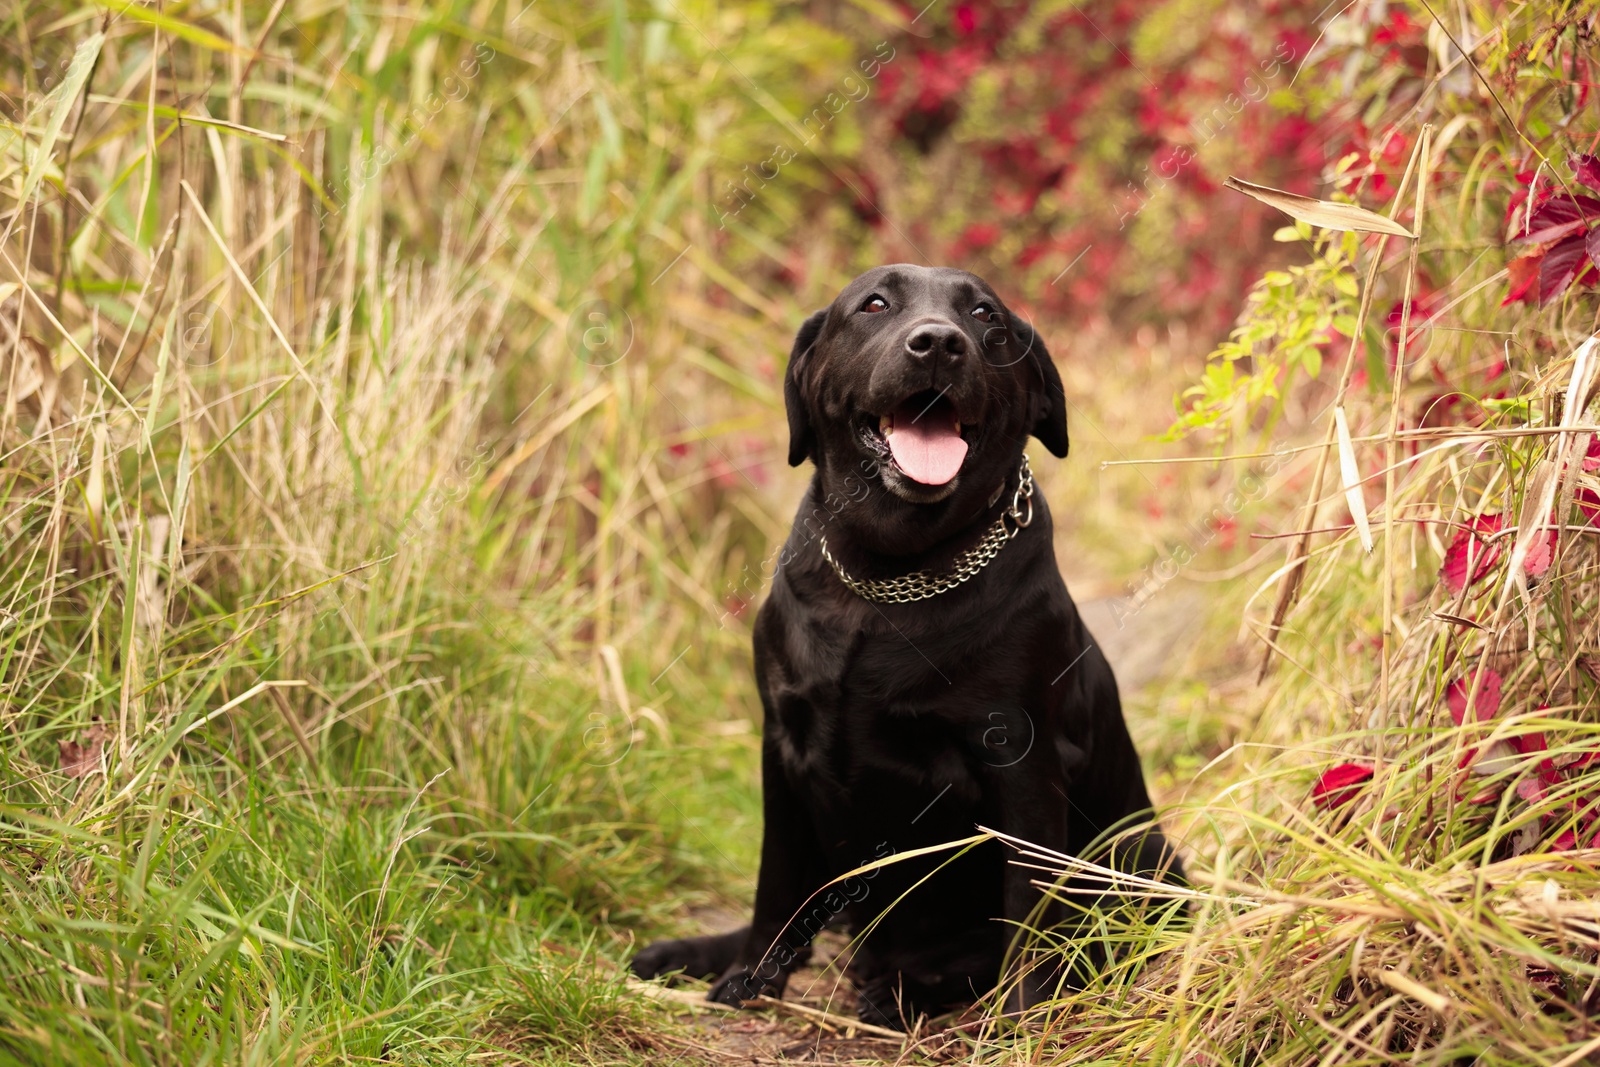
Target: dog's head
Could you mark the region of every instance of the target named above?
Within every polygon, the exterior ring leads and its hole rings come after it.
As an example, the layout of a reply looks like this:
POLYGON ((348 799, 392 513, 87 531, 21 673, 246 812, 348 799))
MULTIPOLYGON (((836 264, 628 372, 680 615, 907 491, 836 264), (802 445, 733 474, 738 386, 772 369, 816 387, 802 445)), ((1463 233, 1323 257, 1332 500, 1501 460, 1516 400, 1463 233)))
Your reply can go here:
MULTIPOLYGON (((850 479, 883 488, 888 499, 871 506, 876 551, 920 550, 884 526, 935 535, 949 523, 967 521, 1016 469, 1026 437, 1035 436, 1058 458, 1068 453, 1064 388, 1045 346, 1029 325, 1012 314, 984 280, 962 270, 899 264, 874 268, 850 282, 830 306, 808 317, 794 341, 784 385, 790 435, 789 463, 797 466, 809 457, 817 465, 825 492, 854 500, 850 479)), ((853 529, 865 524, 840 514, 853 529)))

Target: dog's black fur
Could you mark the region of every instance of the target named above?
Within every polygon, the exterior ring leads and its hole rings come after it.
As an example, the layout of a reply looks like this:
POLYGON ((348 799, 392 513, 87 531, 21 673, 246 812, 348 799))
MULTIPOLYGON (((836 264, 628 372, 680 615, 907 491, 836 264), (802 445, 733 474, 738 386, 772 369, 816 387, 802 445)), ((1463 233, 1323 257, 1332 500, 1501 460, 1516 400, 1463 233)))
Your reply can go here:
MULTIPOLYGON (((969 581, 932 598, 908 604, 873 603, 848 590, 821 555, 820 540, 856 578, 889 578, 920 570, 941 575, 1013 505, 1024 442, 1032 435, 1059 458, 1069 451, 1062 382, 1041 339, 976 276, 955 269, 892 265, 865 272, 804 323, 795 340, 785 378, 792 465, 811 459, 817 467, 754 627, 754 657, 764 712, 763 765, 765 828, 752 924, 728 934, 655 943, 638 954, 632 968, 642 978, 677 972, 715 980, 710 999, 736 1004, 763 992, 778 996, 820 927, 836 921, 861 935, 849 965, 863 1018, 892 1025, 976 998, 996 986, 1020 923, 1060 924, 1069 910, 1030 884, 1040 873, 1008 862, 993 840, 946 864, 948 853, 893 863, 822 889, 825 883, 873 860, 970 836, 978 823, 1077 856, 1108 831, 1148 814, 1150 803, 1111 670, 1080 619, 1055 563, 1049 507, 1035 492, 1032 522, 969 581), (935 488, 901 472, 878 432, 880 416, 943 391, 969 448, 955 479, 935 488)), ((1154 829, 1112 857, 1119 867, 1182 877, 1164 839, 1154 829)), ((1034 967, 1018 982, 1012 1006, 1026 1006, 1047 995, 1059 974, 1034 967)))

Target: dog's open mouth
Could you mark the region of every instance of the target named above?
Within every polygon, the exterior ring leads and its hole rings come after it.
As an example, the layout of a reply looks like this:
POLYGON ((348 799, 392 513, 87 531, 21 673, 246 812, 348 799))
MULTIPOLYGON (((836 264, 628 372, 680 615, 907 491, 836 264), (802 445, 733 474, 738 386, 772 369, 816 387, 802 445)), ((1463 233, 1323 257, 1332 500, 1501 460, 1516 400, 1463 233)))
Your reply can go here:
POLYGON ((930 486, 946 485, 959 473, 968 451, 968 444, 962 435, 963 427, 955 407, 941 392, 926 390, 909 396, 890 412, 881 416, 875 433, 887 449, 899 470, 912 480, 930 486))

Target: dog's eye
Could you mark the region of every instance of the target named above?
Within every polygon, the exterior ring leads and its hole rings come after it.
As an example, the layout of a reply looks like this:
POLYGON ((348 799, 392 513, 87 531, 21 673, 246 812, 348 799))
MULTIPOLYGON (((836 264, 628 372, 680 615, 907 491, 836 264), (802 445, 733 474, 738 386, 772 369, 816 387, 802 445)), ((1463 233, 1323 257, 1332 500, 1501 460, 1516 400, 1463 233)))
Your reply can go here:
POLYGON ((889 306, 886 300, 877 294, 873 294, 867 298, 859 310, 870 313, 877 313, 887 310, 889 306))
POLYGON ((981 321, 988 322, 997 320, 1000 316, 993 308, 986 304, 980 304, 971 311, 973 317, 981 321))

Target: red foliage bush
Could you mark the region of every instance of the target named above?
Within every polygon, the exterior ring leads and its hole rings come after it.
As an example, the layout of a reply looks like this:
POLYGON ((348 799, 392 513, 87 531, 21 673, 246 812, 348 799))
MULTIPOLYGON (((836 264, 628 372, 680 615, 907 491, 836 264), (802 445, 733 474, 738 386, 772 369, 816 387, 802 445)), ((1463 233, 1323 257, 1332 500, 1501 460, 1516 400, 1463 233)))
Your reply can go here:
MULTIPOLYGON (((1090 0, 1069 6, 1010 2, 903 8, 914 29, 893 42, 904 61, 884 70, 879 120, 900 151, 894 164, 912 174, 906 208, 878 229, 887 245, 978 271, 1023 278, 1026 305, 1055 317, 1186 317, 1213 329, 1225 326, 1265 261, 1275 255, 1270 236, 1282 219, 1220 187, 1229 172, 1305 193, 1319 192, 1330 146, 1349 142, 1336 120, 1312 121, 1289 81, 1314 42, 1313 11, 1302 5, 1256 0, 1225 7, 1176 1, 1090 0)), ((1410 38, 1397 31, 1395 48, 1410 38)))

